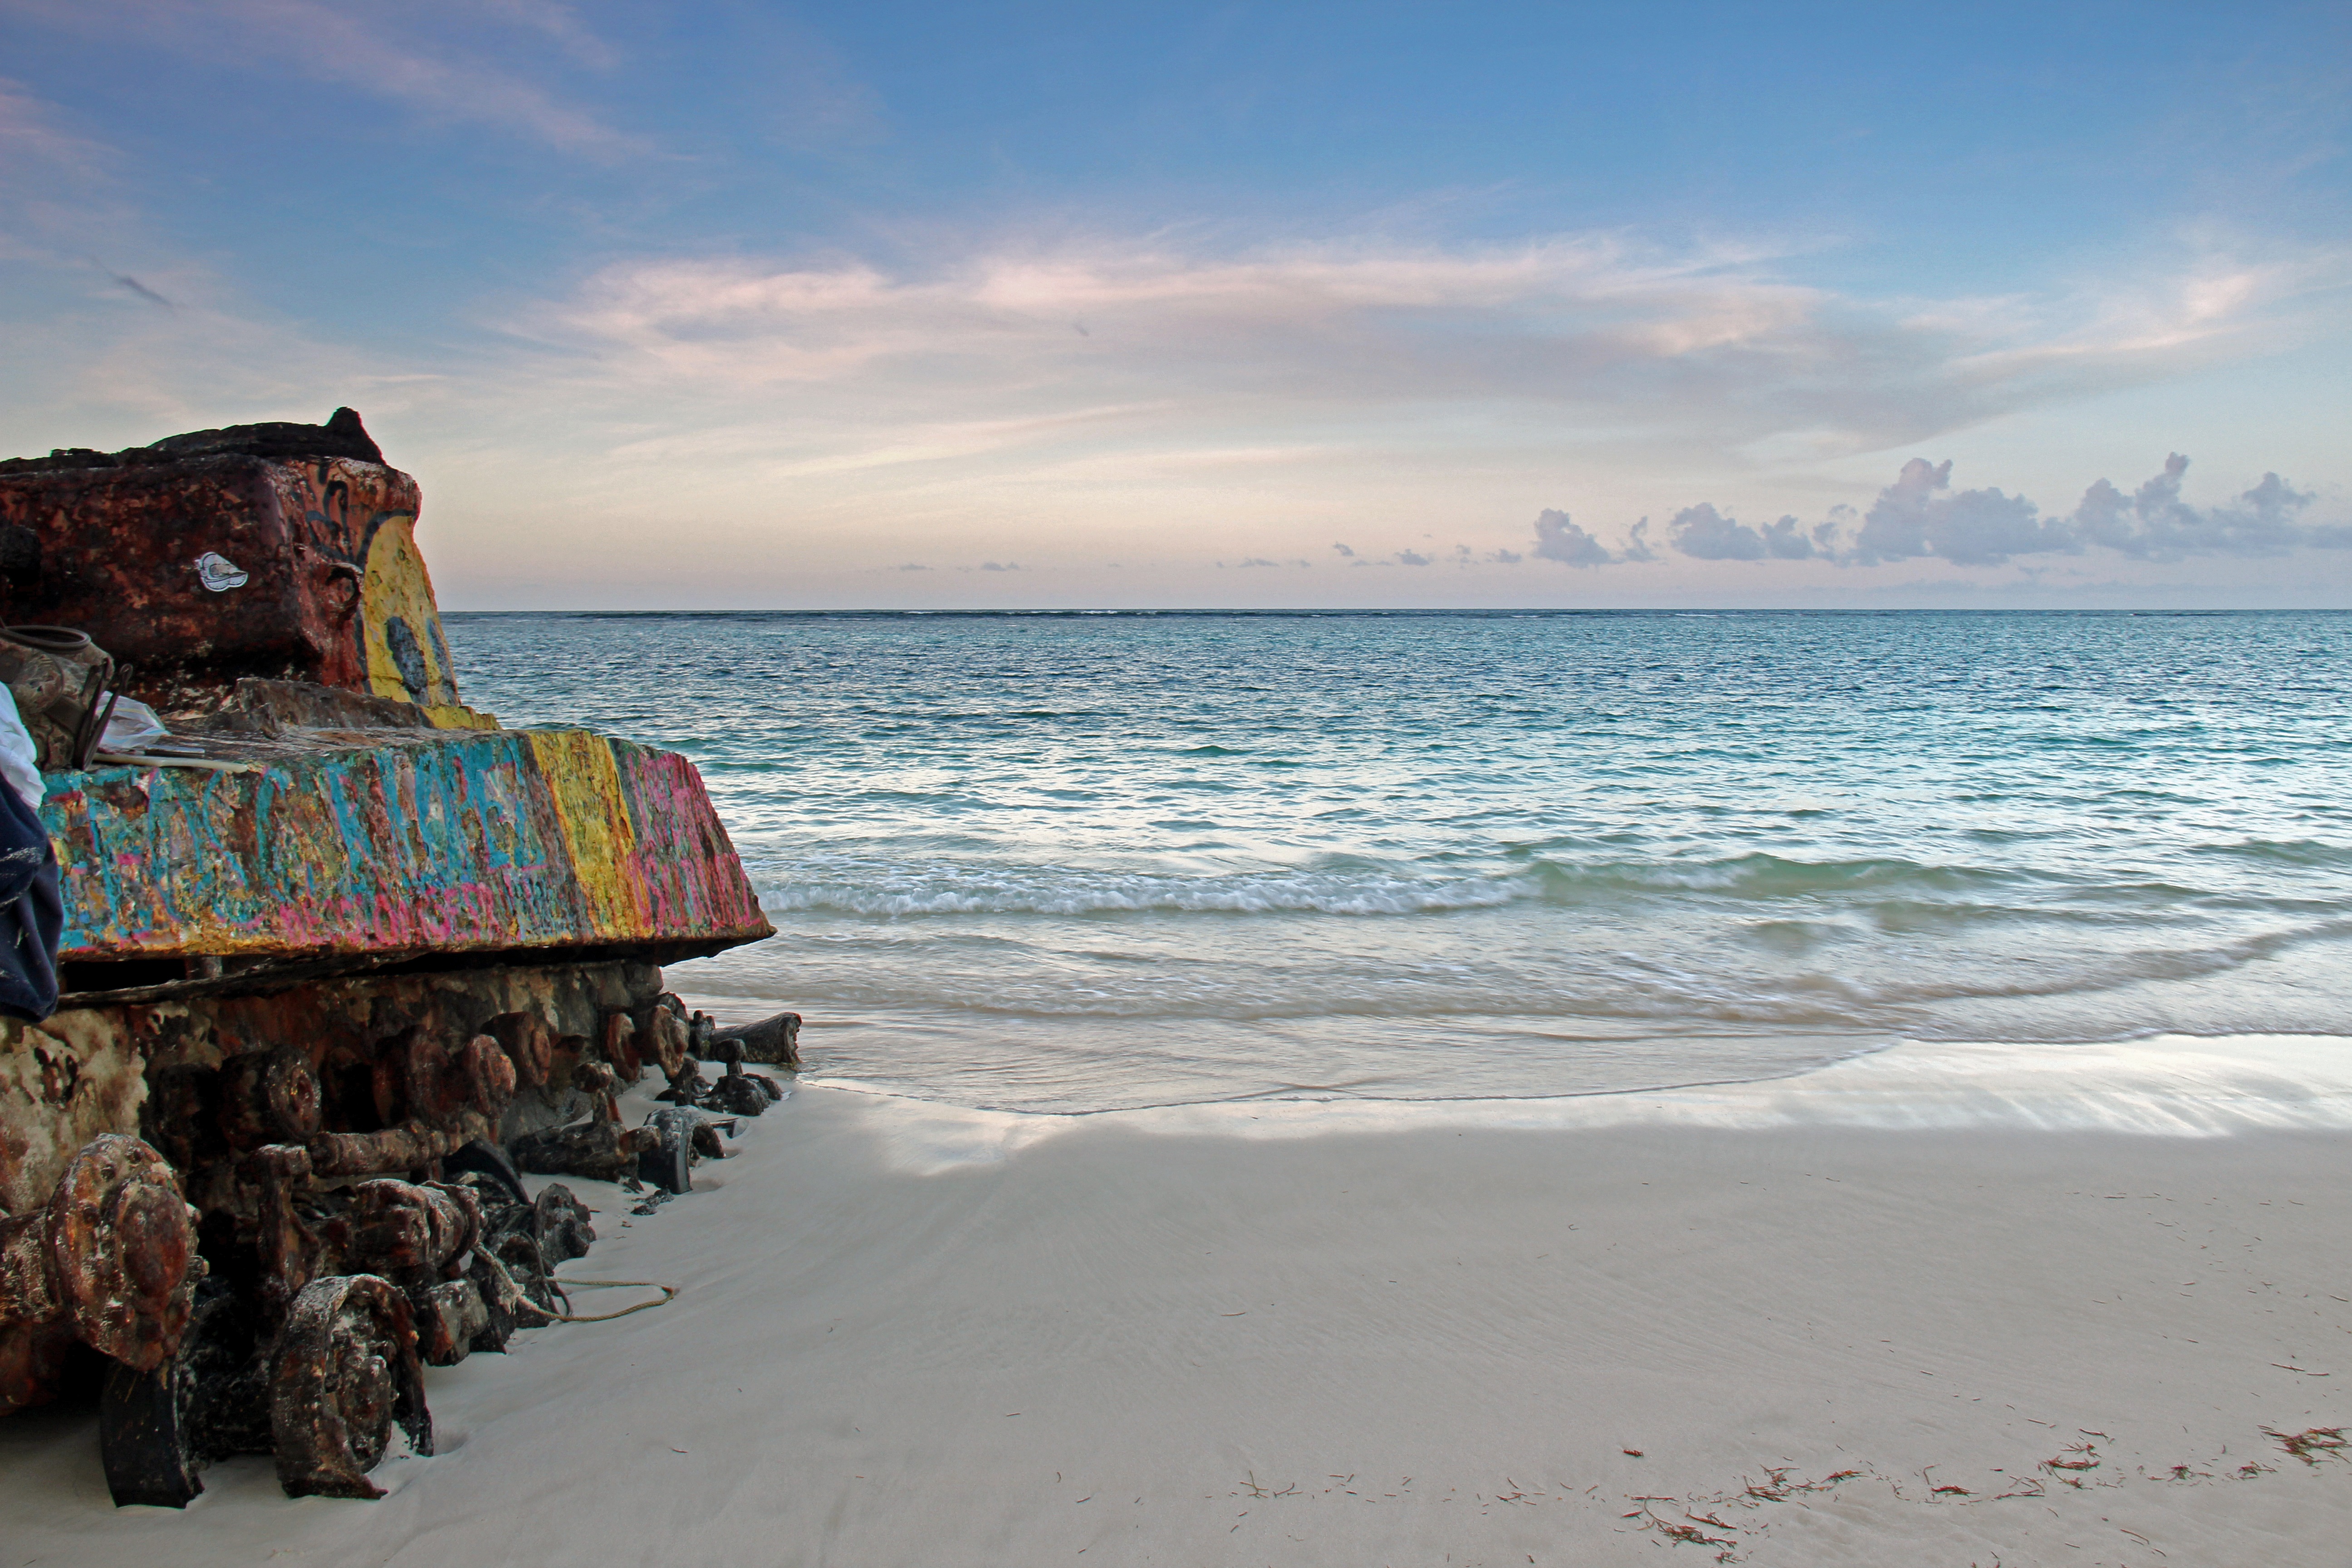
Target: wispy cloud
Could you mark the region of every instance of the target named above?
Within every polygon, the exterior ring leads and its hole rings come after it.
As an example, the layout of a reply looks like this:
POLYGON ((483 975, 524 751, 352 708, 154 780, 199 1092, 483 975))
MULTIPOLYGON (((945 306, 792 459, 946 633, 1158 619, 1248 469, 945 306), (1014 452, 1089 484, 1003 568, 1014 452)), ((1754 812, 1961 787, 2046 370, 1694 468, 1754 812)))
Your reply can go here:
POLYGON ((1159 241, 1103 239, 982 247, 919 271, 854 256, 778 264, 742 257, 632 260, 600 268, 571 294, 519 310, 513 321, 572 374, 673 399, 792 408, 822 404, 830 425, 887 409, 898 448, 908 429, 990 420, 998 448, 1107 445, 1164 452, 1248 419, 1294 433, 1342 422, 1394 452, 1438 409, 1517 410, 1510 420, 1566 423, 1585 441, 1700 442, 1723 454, 1787 439, 1817 458, 1906 446, 2072 395, 2162 377, 2249 341, 2352 273, 2352 251, 2252 268, 2201 258, 2168 281, 2019 304, 1882 305, 1784 280, 1754 251, 1723 247, 1670 253, 1616 236, 1583 236, 1515 247, 1434 251, 1339 245, 1239 255, 1193 255, 1159 241), (1085 435, 1023 423, 1082 409, 1117 411, 1085 435))
POLYGON ((0 77, 0 255, 66 268, 88 261, 87 248, 113 242, 135 225, 135 218, 112 187, 120 155, 103 142, 68 129, 59 109, 18 82, 0 77))
MULTIPOLYGON (((1877 301, 1791 282, 1757 248, 1664 249, 1615 235, 1449 249, 1344 244, 1221 253, 1159 236, 935 247, 925 268, 848 254, 784 262, 739 255, 617 260, 552 293, 483 306, 483 331, 463 346, 359 355, 182 284, 126 251, 120 266, 182 310, 122 310, 102 334, 81 323, 25 344, 54 357, 78 406, 136 411, 142 437, 235 418, 300 416, 369 395, 353 364, 398 378, 362 407, 405 412, 411 459, 433 469, 439 517, 608 519, 617 539, 650 518, 686 517, 663 571, 729 574, 747 536, 790 538, 824 569, 865 573, 935 561, 940 584, 1017 569, 1038 580, 1116 552, 1140 572, 1189 564, 1307 559, 1386 571, 1318 574, 1360 583, 1468 579, 1529 582, 1538 567, 1808 562, 1854 566, 1926 558, 1979 566, 2104 548, 2149 561, 2334 541, 2293 486, 2184 515, 2144 486, 2052 513, 2005 492, 1951 488, 1948 470, 1901 479, 1864 509, 1798 518, 1712 486, 1759 470, 1758 444, 1784 441, 1811 457, 1906 447, 2064 395, 2265 351, 2282 324, 2332 310, 2317 256, 2226 286, 2212 258, 2190 258, 2174 283, 1992 302, 1877 301), (1597 472, 1612 498, 1518 523, 1546 493, 1591 498, 1597 472), (1659 507, 1663 526, 1593 522, 1659 507), (1661 472, 1691 476, 1681 495, 1657 493, 1661 472)), ((460 566, 528 576, 536 522, 469 531, 443 548, 460 566)), ((1813 470, 1801 488, 1853 494, 1813 470)))
POLYGON ((477 9, 520 27, 535 31, 553 42, 580 65, 599 71, 611 71, 624 63, 621 51, 593 33, 580 18, 575 8, 551 0, 476 0, 477 9))
POLYGON ((607 71, 619 64, 619 53, 591 32, 571 8, 544 0, 392 0, 364 5, 322 0, 18 0, 10 7, 21 18, 100 37, 131 39, 214 63, 246 67, 265 73, 287 70, 401 104, 440 123, 483 125, 508 131, 566 152, 607 158, 643 153, 647 145, 507 63, 538 50, 572 65, 607 71))
POLYGON ((65 173, 86 177, 95 174, 109 154, 103 144, 61 129, 51 107, 20 82, 0 77, 0 148, 6 151, 5 163, 21 174, 28 163, 53 165, 65 173))

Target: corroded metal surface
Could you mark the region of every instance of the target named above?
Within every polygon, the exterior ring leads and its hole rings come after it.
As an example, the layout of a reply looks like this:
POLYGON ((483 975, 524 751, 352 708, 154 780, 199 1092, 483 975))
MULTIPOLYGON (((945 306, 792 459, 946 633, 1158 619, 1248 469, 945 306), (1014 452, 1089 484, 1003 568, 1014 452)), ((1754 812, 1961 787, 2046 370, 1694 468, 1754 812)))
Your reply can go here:
POLYGON ((167 710, 197 704, 241 675, 306 680, 440 707, 458 701, 433 597, 412 533, 421 498, 415 479, 385 465, 336 457, 283 460, 226 454, 121 467, 0 475, 0 527, 12 531, 14 569, 0 579, 0 611, 8 620, 80 626, 121 660, 123 689, 167 710), (217 590, 206 587, 197 562, 215 554, 246 574, 243 583, 217 590))
MULTIPOLYGON (((55 1389, 75 1340, 118 1358, 100 1411, 106 1474, 116 1500, 181 1507, 201 1491, 201 1466, 236 1453, 273 1452, 289 1494, 378 1496, 367 1476, 399 1425, 423 1452, 432 1438, 419 1369, 502 1349, 514 1330, 556 1316, 549 1270, 593 1239, 583 1205, 559 1187, 530 1196, 514 1169, 568 1171, 687 1191, 695 1154, 721 1155, 715 1131, 692 1110, 663 1110, 644 1128, 619 1122, 612 1053, 671 1075, 670 1100, 708 1100, 694 1057, 715 1052, 733 1068, 720 1081, 771 1102, 778 1091, 740 1072, 740 1047, 662 990, 653 965, 614 961, 352 976, 292 986, 76 1010, 50 1022, 85 1049, 145 1063, 151 1090, 140 1110, 155 1148, 124 1136, 100 1137, 68 1163, 47 1206, 0 1221, 0 1407, 37 1402, 55 1389)), ((25 1051, 32 1027, 0 1024, 0 1053, 25 1051)))
POLYGON ((387 465, 355 412, 344 408, 321 426, 274 424, 189 433, 113 455, 79 449, 0 463, 0 620, 79 626, 121 660, 121 689, 165 710, 205 706, 241 676, 304 680, 419 705, 441 721, 465 726, 431 585, 413 535, 421 499, 415 480, 387 465))
POLYGON ((460 704, 414 527, 419 494, 343 409, 324 426, 274 425, 196 433, 125 452, 0 462, 0 619, 78 625, 121 660, 114 687, 172 714, 171 757, 110 756, 113 766, 52 773, 43 818, 58 848, 66 910, 62 1010, 39 1025, 0 1019, 0 1415, 52 1391, 77 1341, 115 1359, 100 1412, 104 1468, 116 1501, 184 1507, 204 1464, 238 1453, 273 1452, 286 1492, 366 1499, 395 1425, 433 1451, 420 1368, 502 1349, 516 1327, 557 1317, 550 1268, 593 1239, 584 1206, 560 1186, 530 1195, 517 1171, 570 1170, 686 1191, 693 1152, 719 1138, 683 1108, 623 1128, 615 1090, 658 1066, 680 1103, 757 1091, 731 1044, 729 1075, 710 1091, 693 1067, 712 1031, 661 989, 657 964, 772 934, 698 776, 686 759, 584 731, 507 731, 460 704))
MULTIPOLYGON (((94 1008, 81 1033, 147 1062, 153 1088, 142 1111, 203 1214, 197 1230, 216 1303, 205 1338, 175 1359, 126 1354, 101 1408, 107 1473, 117 1500, 181 1506, 201 1490, 200 1466, 233 1452, 273 1451, 289 1493, 364 1498, 377 1494, 366 1478, 397 1424, 426 1452, 431 1430, 417 1368, 500 1349, 518 1325, 545 1319, 549 1258, 574 1255, 589 1236, 577 1202, 558 1190, 531 1200, 497 1149, 532 1127, 583 1123, 615 1142, 611 1074, 581 1058, 615 1019, 628 1038, 658 1034, 675 1009, 652 965, 613 962, 351 977, 278 990, 94 1008), (519 1082, 519 1058, 537 1082, 519 1082)), ((0 1371, 18 1364, 25 1383, 55 1379, 61 1364, 48 1338, 0 1335, 0 1371)), ((50 1270, 36 1310, 62 1320, 68 1293, 50 1270)), ((119 1333, 101 1349, 139 1351, 119 1333)), ((120 1301, 121 1287, 81 1293, 120 1301)))
POLYGON ((305 1287, 290 1311, 281 1340, 271 1390, 271 1422, 278 1474, 287 1495, 372 1499, 383 1495, 365 1476, 384 1454, 395 1422, 407 1431, 416 1453, 433 1453, 433 1431, 423 1386, 410 1300, 380 1278, 361 1275, 320 1279, 305 1287))
POLYGON ((119 1017, 79 1010, 58 1013, 39 1025, 0 1019, 0 1212, 18 1212, 42 1204, 68 1163, 79 1150, 103 1132, 138 1133, 147 1092, 146 1057, 135 1034, 119 1017))
POLYGON ((209 1186, 258 1142, 308 1142, 325 1134, 373 1136, 385 1125, 375 1105, 378 1047, 413 1027, 444 1041, 519 1033, 514 1016, 534 1019, 546 1038, 546 1065, 536 1086, 518 1079, 498 1129, 505 1139, 579 1115, 598 1092, 572 1087, 583 1058, 610 1082, 592 1044, 612 1031, 626 1041, 650 1017, 659 988, 659 973, 649 964, 611 962, 495 966, 427 973, 349 976, 271 991, 64 1010, 38 1026, 0 1019, 0 1210, 18 1211, 42 1204, 78 1150, 106 1131, 145 1135, 186 1177, 193 1201, 208 1209, 229 1201, 209 1186), (289 1054, 300 1056, 308 1073, 293 1072, 289 1054))
POLYGON ((186 1321, 193 1287, 189 1266, 194 1252, 192 1216, 173 1172, 152 1148, 133 1136, 108 1135, 93 1141, 68 1167, 50 1203, 46 1251, 52 1280, 79 1338, 100 1352, 134 1368, 151 1367, 174 1350, 186 1321))
POLYGON ((175 1175, 156 1151, 134 1137, 109 1133, 95 1140, 69 1163, 45 1205, 0 1219, 0 1329, 16 1342, 14 1355, 0 1355, 1 1411, 44 1399, 57 1369, 54 1349, 66 1338, 75 1339, 137 1371, 152 1368, 175 1352, 187 1321, 194 1290, 195 1248, 193 1216, 175 1175))
POLYGON ((63 958, 73 963, 194 954, 275 957, 513 952, 570 946, 636 947, 656 962, 713 952, 772 932, 693 765, 686 758, 590 732, 388 731, 339 735, 308 749, 279 743, 267 765, 248 773, 116 767, 57 776, 42 815, 58 848, 67 915, 63 958))
POLYGON ((310 1056, 299 1045, 286 1044, 268 1053, 255 1052, 235 1058, 223 1068, 218 1126, 230 1149, 240 1153, 269 1143, 305 1141, 320 1130, 320 1089, 310 1056))
POLYGON ((803 1019, 798 1013, 784 1012, 748 1024, 718 1026, 713 1030, 711 1044, 721 1050, 730 1043, 737 1047, 741 1061, 773 1064, 797 1068, 801 1061, 797 1041, 803 1019))

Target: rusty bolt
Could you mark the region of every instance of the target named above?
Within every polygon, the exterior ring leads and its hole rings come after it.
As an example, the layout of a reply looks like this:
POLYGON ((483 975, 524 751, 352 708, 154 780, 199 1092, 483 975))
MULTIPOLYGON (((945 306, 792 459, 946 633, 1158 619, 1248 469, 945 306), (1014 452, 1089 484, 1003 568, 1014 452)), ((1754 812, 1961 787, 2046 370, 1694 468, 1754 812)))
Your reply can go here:
POLYGON ((686 1023, 666 1006, 656 1005, 651 1012, 645 1026, 636 1032, 635 1051, 641 1061, 657 1064, 667 1077, 676 1078, 682 1069, 688 1055, 688 1029, 686 1023))
POLYGON ((537 1087, 547 1083, 553 1049, 551 1029, 536 1015, 516 1011, 493 1017, 485 1026, 485 1032, 497 1040, 513 1064, 516 1079, 523 1086, 537 1087))
POLYGON ((517 1073, 512 1060, 496 1039, 484 1034, 470 1040, 454 1064, 452 1098, 460 1100, 462 1110, 477 1112, 494 1125, 511 1103, 516 1091, 517 1073))
POLYGON ((602 1047, 604 1057, 622 1084, 635 1083, 641 1075, 642 1063, 635 1032, 627 1014, 615 1011, 605 1016, 603 1026, 602 1047))
POLYGON ((234 1058, 224 1067, 220 1126, 232 1148, 241 1152, 271 1142, 305 1140, 320 1129, 321 1091, 308 1053, 290 1044, 268 1053, 252 1053, 234 1058))

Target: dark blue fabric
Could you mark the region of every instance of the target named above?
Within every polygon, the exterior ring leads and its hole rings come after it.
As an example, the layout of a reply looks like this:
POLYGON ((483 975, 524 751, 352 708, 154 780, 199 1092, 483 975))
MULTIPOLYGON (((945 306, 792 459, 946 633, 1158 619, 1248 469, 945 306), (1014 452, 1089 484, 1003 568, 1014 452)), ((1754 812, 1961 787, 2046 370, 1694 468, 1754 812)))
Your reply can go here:
POLYGON ((38 816, 10 787, 0 784, 0 1014, 33 1021, 43 1020, 55 1011, 58 989, 57 960, 63 922, 57 862, 48 836, 38 816))

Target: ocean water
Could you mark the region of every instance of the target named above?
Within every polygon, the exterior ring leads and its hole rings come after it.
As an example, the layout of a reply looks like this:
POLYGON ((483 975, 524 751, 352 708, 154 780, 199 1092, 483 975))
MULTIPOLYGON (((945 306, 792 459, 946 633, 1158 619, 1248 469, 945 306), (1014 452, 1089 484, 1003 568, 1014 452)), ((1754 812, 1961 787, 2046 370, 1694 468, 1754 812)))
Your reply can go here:
POLYGON ((2012 1041, 2052 1050, 2157 1035, 2352 1035, 2352 616, 2324 614, 1118 614, 449 615, 446 627, 466 700, 516 724, 585 724, 684 752, 698 763, 779 933, 773 940, 669 971, 675 988, 740 1013, 796 1008, 814 1076, 971 1106, 1059 1112, 1265 1098, 1461 1099, 1583 1094, 1786 1076, 1902 1041, 2012 1041))

